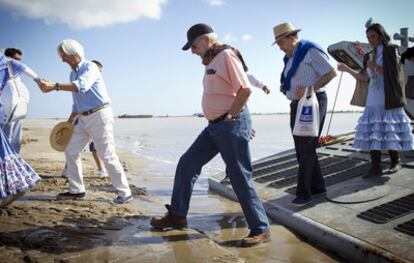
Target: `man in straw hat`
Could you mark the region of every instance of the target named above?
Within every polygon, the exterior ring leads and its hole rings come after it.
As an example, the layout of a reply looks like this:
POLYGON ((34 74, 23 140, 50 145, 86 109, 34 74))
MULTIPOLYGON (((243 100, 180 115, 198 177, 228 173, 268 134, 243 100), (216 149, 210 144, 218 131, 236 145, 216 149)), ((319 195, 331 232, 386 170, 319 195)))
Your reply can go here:
POLYGON ((232 186, 242 208, 251 233, 240 241, 242 246, 250 246, 259 244, 270 239, 269 225, 265 210, 253 186, 250 154, 248 145, 251 127, 250 115, 246 105, 247 100, 251 92, 249 88, 250 85, 243 67, 243 63, 232 47, 225 45, 220 45, 216 35, 211 27, 205 24, 196 24, 187 31, 187 42, 182 49, 187 50, 191 48, 192 53, 200 56, 205 67, 205 74, 203 83, 204 89, 202 104, 203 111, 209 123, 186 152, 181 157, 177 166, 171 201, 171 205, 166 205, 168 212, 164 217, 152 219, 151 224, 154 228, 160 229, 173 228, 181 228, 186 226, 190 200, 194 184, 201 172, 202 167, 215 156, 220 153, 227 167, 232 186))
MULTIPOLYGON (((290 126, 293 131, 294 127, 299 99, 304 95, 305 87, 310 87, 315 91, 319 104, 320 123, 319 130, 319 135, 322 130, 327 108, 327 95, 323 88, 327 84, 337 75, 334 69, 329 63, 327 55, 321 47, 314 43, 306 40, 301 40, 297 37, 300 29, 296 29, 291 23, 282 23, 273 28, 275 40, 273 44, 277 44, 281 50, 285 53, 284 62, 285 66, 281 75, 281 90, 291 102, 290 107, 290 126)), ((312 196, 321 195, 326 193, 325 185, 316 151, 319 137, 305 137, 293 135, 297 159, 299 164, 296 197, 291 203, 296 206, 304 206, 311 202, 312 196)))
POLYGON ((118 196, 112 202, 122 204, 132 200, 131 192, 123 168, 115 151, 113 135, 113 115, 103 78, 96 64, 84 58, 84 50, 81 44, 75 40, 67 39, 61 42, 57 48, 58 53, 62 60, 68 64, 72 70, 70 74, 70 83, 61 83, 42 80, 39 87, 45 92, 54 91, 67 91, 72 93, 73 100, 72 113, 68 121, 73 123, 74 118, 78 117, 78 123, 74 128, 73 134, 69 143, 65 150, 65 154, 68 171, 69 191, 59 194, 58 198, 62 199, 71 198, 83 198, 85 195, 85 187, 83 181, 82 168, 80 155, 82 151, 92 140, 95 144, 97 151, 105 166, 112 184, 118 192, 118 196))

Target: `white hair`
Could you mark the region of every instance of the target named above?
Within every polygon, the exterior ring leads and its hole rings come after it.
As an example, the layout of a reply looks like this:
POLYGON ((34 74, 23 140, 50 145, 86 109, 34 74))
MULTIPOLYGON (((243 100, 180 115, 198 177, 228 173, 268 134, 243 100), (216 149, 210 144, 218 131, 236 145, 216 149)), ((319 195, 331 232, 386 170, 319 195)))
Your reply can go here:
POLYGON ((221 44, 218 38, 218 35, 214 32, 210 32, 212 33, 208 33, 203 35, 202 36, 207 38, 211 43, 216 44, 221 44))
POLYGON ((57 48, 58 53, 60 56, 60 49, 66 54, 71 56, 78 55, 83 59, 84 57, 84 49, 82 45, 77 41, 73 39, 66 39, 59 43, 59 44, 57 48))

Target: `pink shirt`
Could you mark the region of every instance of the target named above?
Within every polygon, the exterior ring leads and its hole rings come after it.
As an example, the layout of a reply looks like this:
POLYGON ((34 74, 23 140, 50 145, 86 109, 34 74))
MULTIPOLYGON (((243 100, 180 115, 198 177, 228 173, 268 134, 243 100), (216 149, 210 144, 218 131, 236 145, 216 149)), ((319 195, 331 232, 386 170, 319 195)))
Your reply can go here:
POLYGON ((204 114, 208 120, 214 120, 229 111, 233 103, 237 93, 240 88, 248 88, 250 85, 246 73, 244 72, 242 64, 235 54, 229 49, 225 49, 215 56, 213 60, 206 67, 203 83, 204 89, 202 101, 202 108, 204 114))

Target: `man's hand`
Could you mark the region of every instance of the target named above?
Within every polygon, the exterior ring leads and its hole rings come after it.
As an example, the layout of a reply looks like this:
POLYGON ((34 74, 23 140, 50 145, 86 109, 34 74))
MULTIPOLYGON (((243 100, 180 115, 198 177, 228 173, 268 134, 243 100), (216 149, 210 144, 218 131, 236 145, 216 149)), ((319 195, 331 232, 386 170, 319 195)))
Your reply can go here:
POLYGON ((262 89, 265 93, 265 94, 269 94, 270 93, 270 89, 266 86, 263 86, 262 89))
POLYGON ((349 68, 346 64, 342 63, 338 63, 337 68, 338 71, 345 72, 349 72, 349 68))
POLYGON ((67 121, 74 124, 75 120, 78 116, 78 113, 74 112, 72 112, 67 121))
MULTIPOLYGON (((305 93, 306 87, 304 86, 299 86, 297 87, 297 91, 296 93, 298 96, 303 97, 304 93, 305 93)), ((313 86, 309 86, 308 89, 309 87, 308 91, 307 96, 310 96, 312 92, 313 86)))
POLYGON ((43 80, 43 79, 38 82, 38 84, 39 88, 43 91, 42 92, 46 93, 51 91, 54 90, 55 84, 56 83, 47 80, 43 80))
POLYGON ((297 89, 296 93, 299 97, 303 97, 305 91, 305 87, 303 86, 298 86, 297 89))
POLYGON ((253 129, 251 129, 250 138, 251 141, 255 136, 256 134, 256 131, 253 129))

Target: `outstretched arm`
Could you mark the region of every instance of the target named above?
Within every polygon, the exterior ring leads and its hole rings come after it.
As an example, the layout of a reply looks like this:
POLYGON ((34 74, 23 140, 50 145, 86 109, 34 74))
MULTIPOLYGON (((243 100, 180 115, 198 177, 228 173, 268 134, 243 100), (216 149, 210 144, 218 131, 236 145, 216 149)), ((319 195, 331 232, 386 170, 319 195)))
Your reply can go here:
POLYGON ((78 89, 74 84, 70 83, 63 83, 61 84, 57 82, 54 82, 46 80, 40 80, 38 84, 39 84, 39 86, 43 92, 49 92, 53 90, 59 91, 60 90, 74 92, 78 92, 78 89))
POLYGON ((252 86, 262 89, 266 94, 269 94, 270 92, 270 90, 268 86, 262 81, 256 78, 254 75, 247 73, 247 76, 249 81, 252 86))
POLYGON ((343 63, 338 63, 337 70, 338 68, 338 71, 346 72, 350 74, 357 80, 364 81, 368 81, 368 75, 367 77, 366 71, 360 72, 357 71, 352 69, 343 63))

